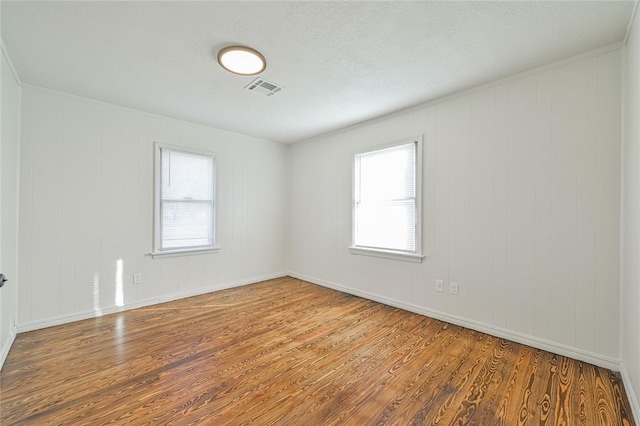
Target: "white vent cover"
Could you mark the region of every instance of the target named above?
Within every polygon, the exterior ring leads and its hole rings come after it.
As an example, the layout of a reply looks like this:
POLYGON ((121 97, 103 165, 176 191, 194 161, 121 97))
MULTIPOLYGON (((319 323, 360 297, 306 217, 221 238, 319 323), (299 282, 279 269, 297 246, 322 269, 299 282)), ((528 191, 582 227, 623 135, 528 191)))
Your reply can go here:
POLYGON ((262 94, 267 96, 271 96, 281 91, 283 87, 273 83, 267 81, 260 77, 258 77, 249 84, 244 88, 250 91, 262 94))

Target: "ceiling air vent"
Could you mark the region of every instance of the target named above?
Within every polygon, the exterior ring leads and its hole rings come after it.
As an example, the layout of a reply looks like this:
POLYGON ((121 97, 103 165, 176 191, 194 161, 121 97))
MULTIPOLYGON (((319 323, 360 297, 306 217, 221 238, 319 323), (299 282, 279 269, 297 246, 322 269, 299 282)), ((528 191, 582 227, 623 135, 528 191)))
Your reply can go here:
POLYGON ((262 94, 267 96, 271 96, 281 91, 283 87, 271 82, 269 82, 259 77, 258 77, 248 85, 244 87, 250 91, 262 94))

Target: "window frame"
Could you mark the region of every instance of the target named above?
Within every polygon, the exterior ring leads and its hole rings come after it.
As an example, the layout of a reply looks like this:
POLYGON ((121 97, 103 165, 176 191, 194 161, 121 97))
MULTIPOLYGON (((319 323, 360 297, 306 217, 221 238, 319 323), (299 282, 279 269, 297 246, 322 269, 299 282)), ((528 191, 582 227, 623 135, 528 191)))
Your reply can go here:
POLYGON ((216 153, 204 150, 189 147, 179 146, 155 142, 154 145, 154 209, 153 249, 150 254, 154 258, 218 252, 220 248, 217 244, 218 239, 217 216, 217 209, 218 205, 217 200, 217 185, 218 181, 217 170, 217 157, 216 153), (162 149, 179 152, 209 157, 213 160, 213 175, 211 225, 212 227, 212 244, 203 246, 197 246, 182 248, 175 248, 161 249, 161 217, 162 211, 161 207, 162 171, 162 149))
POLYGON ((420 263, 424 259, 422 239, 423 237, 423 208, 422 203, 423 193, 423 134, 418 136, 380 145, 371 146, 353 153, 352 160, 352 196, 351 207, 352 213, 351 234, 351 243, 349 250, 351 254, 371 256, 404 261, 420 263), (356 245, 356 212, 357 194, 358 190, 357 161, 359 155, 395 147, 411 143, 415 144, 415 164, 416 168, 415 175, 415 213, 416 217, 415 238, 416 247, 414 252, 359 246, 356 245))

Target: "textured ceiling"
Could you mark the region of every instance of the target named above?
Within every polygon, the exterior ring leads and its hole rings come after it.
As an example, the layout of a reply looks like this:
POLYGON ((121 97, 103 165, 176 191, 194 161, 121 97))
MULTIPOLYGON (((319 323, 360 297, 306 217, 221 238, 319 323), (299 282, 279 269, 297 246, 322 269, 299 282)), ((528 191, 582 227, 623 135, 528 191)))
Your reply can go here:
POLYGON ((3 0, 2 5, 2 38, 23 82, 279 142, 293 142, 347 126, 512 74, 623 40, 632 11, 632 1, 524 2, 207 2, 14 2, 3 0), (286 88, 270 98, 243 89, 253 78, 228 74, 217 65, 215 53, 228 44, 245 44, 261 50, 269 64, 261 76, 286 88))

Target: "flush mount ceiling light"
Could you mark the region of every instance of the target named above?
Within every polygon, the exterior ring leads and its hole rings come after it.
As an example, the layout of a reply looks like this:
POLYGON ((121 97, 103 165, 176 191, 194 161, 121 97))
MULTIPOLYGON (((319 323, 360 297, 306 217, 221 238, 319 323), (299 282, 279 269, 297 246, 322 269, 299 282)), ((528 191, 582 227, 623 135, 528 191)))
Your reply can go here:
POLYGON ((242 46, 229 46, 219 51, 217 58, 220 65, 226 70, 233 73, 241 75, 255 75, 261 73, 266 67, 266 61, 263 55, 254 49, 242 46))

